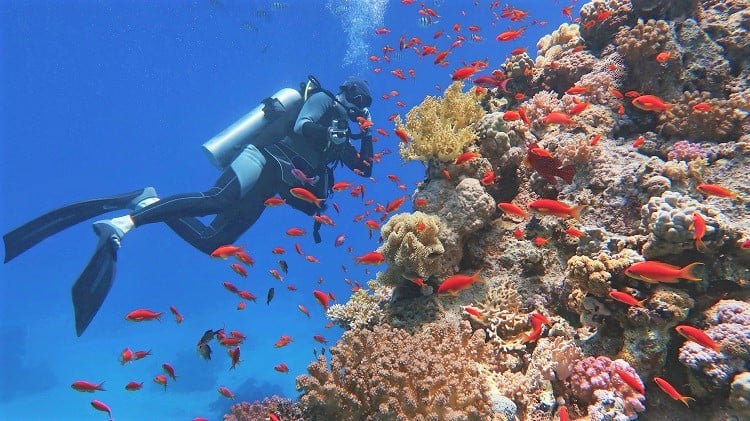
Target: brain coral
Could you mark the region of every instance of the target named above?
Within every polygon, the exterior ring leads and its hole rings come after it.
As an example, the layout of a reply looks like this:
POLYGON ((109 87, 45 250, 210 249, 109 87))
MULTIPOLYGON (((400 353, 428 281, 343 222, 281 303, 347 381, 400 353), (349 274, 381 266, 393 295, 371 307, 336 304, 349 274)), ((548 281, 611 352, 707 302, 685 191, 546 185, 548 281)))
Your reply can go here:
POLYGON ((483 116, 484 112, 474 92, 462 93, 463 84, 459 82, 454 82, 446 89, 444 98, 440 99, 428 95, 421 104, 413 108, 407 113, 405 126, 398 117, 395 121, 397 129, 405 130, 411 138, 410 143, 400 143, 400 155, 407 160, 439 160, 445 162, 453 161, 470 145, 477 139, 471 125, 483 116))
POLYGON ((680 348, 678 356, 681 363, 690 368, 704 387, 716 391, 727 387, 736 373, 745 371, 749 368, 750 356, 750 303, 734 300, 721 300, 705 312, 706 322, 709 327, 703 331, 720 346, 721 353, 705 348, 692 341, 685 341, 680 348))
POLYGON ((381 235, 383 239, 383 244, 379 249, 391 266, 403 273, 414 273, 418 276, 425 278, 429 277, 440 266, 440 262, 445 251, 444 247, 438 236, 441 230, 440 218, 417 211, 413 213, 404 213, 393 215, 381 229, 381 235))
POLYGON ((601 410, 596 408, 597 401, 603 397, 595 393, 600 390, 609 391, 613 394, 615 399, 623 402, 619 405, 627 419, 634 419, 638 417, 637 413, 645 410, 643 403, 645 396, 628 386, 614 370, 620 370, 639 380, 639 375, 628 363, 620 359, 613 361, 604 356, 595 357, 591 356, 578 361, 571 369, 571 373, 566 382, 571 392, 577 397, 587 403, 594 404, 594 408, 589 407, 589 412, 597 412, 601 410))
POLYGON ((472 332, 467 322, 459 327, 444 323, 427 325, 419 332, 412 335, 403 330, 384 325, 376 325, 373 330, 361 329, 346 331, 337 345, 331 349, 330 369, 323 356, 308 367, 309 374, 297 377, 297 388, 303 392, 300 398, 308 419, 329 420, 343 419, 362 420, 451 420, 492 419, 491 408, 484 377, 480 375, 480 362, 494 359, 489 345, 485 344, 483 331, 472 332))

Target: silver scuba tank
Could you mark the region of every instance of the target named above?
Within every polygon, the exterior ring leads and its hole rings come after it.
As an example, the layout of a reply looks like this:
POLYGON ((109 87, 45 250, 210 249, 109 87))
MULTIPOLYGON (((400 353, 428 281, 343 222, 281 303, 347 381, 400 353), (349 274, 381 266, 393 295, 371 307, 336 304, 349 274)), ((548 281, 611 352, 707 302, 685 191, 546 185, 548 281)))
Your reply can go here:
POLYGON ((284 137, 289 126, 293 124, 296 119, 304 101, 301 93, 297 90, 290 88, 283 88, 224 130, 202 145, 202 148, 211 162, 219 169, 225 169, 250 142, 257 146, 264 146, 275 142, 284 137), (282 107, 271 113, 265 112, 269 99, 282 107))

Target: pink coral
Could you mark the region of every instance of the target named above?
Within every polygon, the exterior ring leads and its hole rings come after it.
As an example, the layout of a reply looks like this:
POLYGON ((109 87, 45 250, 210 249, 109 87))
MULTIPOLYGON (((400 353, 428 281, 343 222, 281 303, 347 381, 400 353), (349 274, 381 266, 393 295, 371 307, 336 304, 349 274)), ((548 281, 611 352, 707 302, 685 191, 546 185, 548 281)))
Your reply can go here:
POLYGON ((250 421, 263 420, 267 419, 269 413, 275 414, 279 419, 293 421, 301 421, 303 419, 299 405, 289 399, 274 395, 252 403, 246 402, 239 403, 232 406, 229 413, 224 416, 224 421, 250 421))
POLYGON ((567 383, 572 393, 577 397, 588 403, 596 405, 597 401, 595 392, 599 390, 611 391, 615 397, 622 400, 624 413, 631 419, 637 418, 637 413, 645 410, 643 403, 646 397, 626 384, 614 370, 620 370, 638 380, 643 384, 638 374, 626 361, 619 359, 613 361, 603 355, 598 357, 587 357, 577 362, 572 368, 567 383))
POLYGON ((685 140, 681 140, 674 143, 671 150, 667 154, 668 160, 687 161, 691 161, 700 158, 706 158, 706 152, 700 144, 692 143, 685 140))

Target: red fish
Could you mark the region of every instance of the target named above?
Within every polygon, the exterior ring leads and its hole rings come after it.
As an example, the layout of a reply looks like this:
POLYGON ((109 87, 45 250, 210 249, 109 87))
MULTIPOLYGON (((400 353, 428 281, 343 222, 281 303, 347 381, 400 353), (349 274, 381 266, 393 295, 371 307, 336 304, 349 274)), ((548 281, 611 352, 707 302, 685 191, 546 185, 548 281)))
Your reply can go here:
POLYGON ((231 390, 224 386, 218 388, 218 392, 222 395, 228 398, 233 400, 234 399, 234 395, 231 390))
POLYGON ((563 218, 571 217, 579 220, 581 211, 585 209, 586 205, 573 206, 569 206, 565 203, 550 199, 538 199, 528 204, 528 208, 546 215, 551 215, 563 218))
POLYGON ((658 97, 653 95, 642 95, 633 99, 632 103, 635 107, 645 111, 652 111, 661 112, 668 111, 671 105, 671 104, 666 103, 658 97))
POLYGON ((126 390, 129 391, 136 391, 141 389, 143 384, 143 382, 139 382, 131 381, 125 387, 126 390))
POLYGON ((496 206, 505 213, 526 218, 529 216, 527 212, 513 203, 500 202, 496 206))
POLYGON ((645 300, 638 301, 635 297, 625 292, 614 290, 609 292, 609 296, 614 299, 625 304, 632 306, 643 307, 643 303, 645 300))
POLYGON ((706 222, 702 215, 698 212, 694 212, 692 216, 692 228, 694 229, 694 233, 693 237, 695 242, 696 250, 703 252, 706 250, 706 247, 702 240, 705 234, 706 230, 706 222))
POLYGON ((632 376, 627 372, 623 370, 619 369, 615 369, 616 374, 629 386, 641 394, 645 394, 645 387, 642 382, 638 375, 632 376))
POLYGON ((274 347, 277 348, 283 347, 287 345, 292 342, 293 342, 293 338, 287 335, 282 335, 278 341, 274 344, 274 347))
POLYGON ((524 27, 518 30, 511 30, 500 33, 496 38, 497 41, 509 41, 514 40, 522 36, 526 28, 524 27))
POLYGON ((694 400, 694 398, 681 395, 670 383, 663 379, 659 377, 654 377, 653 379, 656 384, 669 396, 673 399, 680 401, 689 407, 688 400, 694 400))
POLYGON ((304 305, 300 304, 299 303, 298 308, 302 313, 303 313, 309 318, 311 317, 309 311, 304 305))
POLYGON ((141 350, 139 351, 135 351, 132 358, 134 362, 135 361, 144 358, 147 356, 151 355, 151 351, 149 350, 147 351, 141 350))
POLYGON ((315 298, 324 308, 327 311, 329 307, 329 302, 330 298, 329 295, 319 290, 315 290, 314 289, 313 294, 315 298))
POLYGON ((409 142, 409 136, 407 132, 403 129, 398 128, 394 130, 394 132, 399 138, 402 142, 408 144, 409 142))
POLYGON ((219 247, 213 251, 210 255, 213 258, 219 258, 226 259, 242 249, 243 248, 239 246, 229 245, 225 245, 219 247))
POLYGON ((712 184, 704 184, 696 185, 696 189, 702 193, 708 195, 722 197, 726 198, 737 199, 737 193, 724 187, 718 185, 712 184))
POLYGON ((713 350, 717 352, 721 352, 721 347, 710 337, 703 331, 694 327, 686 325, 680 325, 675 327, 675 330, 681 335, 687 339, 697 343, 702 346, 713 350))
POLYGON ((121 353, 120 359, 121 365, 125 365, 133 360, 133 352, 129 348, 125 348, 121 353))
POLYGON ((241 265, 237 263, 234 263, 230 265, 230 266, 234 272, 238 274, 243 277, 247 277, 249 275, 248 274, 245 268, 241 265))
POLYGON ((385 257, 381 253, 377 252, 368 252, 361 256, 355 258, 356 263, 366 264, 373 265, 377 265, 381 264, 385 261, 385 257))
POLYGON ((245 251, 244 250, 240 250, 234 254, 234 257, 243 263, 244 263, 248 265, 253 266, 255 262, 253 258, 245 251))
POLYGON ((175 317, 176 322, 179 324, 184 320, 183 316, 180 313, 175 306, 170 306, 170 310, 175 317))
POLYGON ((539 147, 536 143, 532 143, 529 147, 525 161, 541 176, 551 184, 557 183, 555 177, 559 177, 569 184, 571 183, 576 172, 576 165, 570 165, 563 167, 561 161, 553 156, 546 150, 539 147))
POLYGON ((406 200, 406 197, 401 197, 390 202, 386 205, 385 212, 389 213, 397 211, 406 200))
POLYGON ((108 413, 108 414, 111 420, 112 415, 111 414, 111 409, 104 403, 98 400, 92 400, 91 403, 92 407, 100 411, 108 413))
POLYGON ((475 152, 466 152, 457 157, 457 158, 455 162, 455 165, 460 165, 476 158, 480 155, 475 152))
POLYGON ((307 202, 315 204, 319 208, 321 208, 321 203, 326 199, 322 198, 319 198, 307 189, 299 187, 289 189, 290 194, 299 199, 307 202))
POLYGON ((283 362, 273 367, 275 370, 282 373, 288 373, 289 369, 287 365, 283 362))
POLYGON ((167 386, 168 381, 166 376, 161 374, 154 377, 154 382, 163 386, 164 388, 165 391, 167 386))
POLYGON ((240 347, 238 346, 239 347, 232 348, 228 350, 228 353, 231 359, 231 365, 230 370, 235 368, 235 366, 241 362, 240 359, 240 347))
POLYGON ((80 380, 72 383, 71 387, 75 390, 82 392, 87 392, 92 393, 96 391, 106 391, 103 387, 104 382, 97 384, 86 381, 80 380))
POLYGON ((625 270, 625 274, 629 277, 649 283, 656 283, 660 282, 667 283, 677 283, 679 279, 685 279, 691 281, 699 281, 702 279, 693 272, 704 263, 700 262, 695 262, 681 268, 680 267, 656 261, 646 261, 633 264, 625 270))
POLYGON ((285 199, 277 197, 273 197, 269 198, 264 201, 264 205, 268 207, 273 207, 282 205, 286 203, 285 199))
POLYGON ((301 236, 305 235, 305 230, 301 228, 295 227, 291 227, 293 228, 289 228, 286 232, 286 235, 291 236, 301 236))
POLYGON ((551 124, 570 125, 575 124, 568 114, 561 112, 551 112, 543 119, 543 123, 547 125, 551 124))
POLYGON ((237 287, 235 285, 228 281, 224 281, 226 282, 223 282, 223 286, 230 292, 234 293, 238 293, 239 291, 237 287))
POLYGON ((160 312, 154 312, 150 310, 144 309, 137 309, 127 314, 125 317, 126 320, 138 322, 143 321, 147 321, 156 319, 160 321, 160 316, 164 313, 160 312))
POLYGON ((569 235, 577 238, 581 238, 587 235, 586 234, 586 233, 579 230, 574 227, 569 227, 565 232, 569 235))
POLYGON ((162 367, 165 373, 169 375, 172 380, 176 380, 175 370, 174 369, 171 365, 167 363, 162 363, 162 367))
POLYGON ((332 190, 339 192, 347 189, 351 187, 352 183, 344 181, 339 181, 341 182, 337 182, 332 186, 332 190))
POLYGON ((444 294, 457 295, 461 291, 469 288, 476 282, 482 282, 480 275, 480 269, 472 275, 467 275, 459 274, 448 277, 438 286, 437 294, 444 294))
POLYGON ((242 298, 246 300, 255 302, 257 298, 258 297, 254 296, 251 292, 243 290, 244 291, 238 291, 237 294, 242 298))

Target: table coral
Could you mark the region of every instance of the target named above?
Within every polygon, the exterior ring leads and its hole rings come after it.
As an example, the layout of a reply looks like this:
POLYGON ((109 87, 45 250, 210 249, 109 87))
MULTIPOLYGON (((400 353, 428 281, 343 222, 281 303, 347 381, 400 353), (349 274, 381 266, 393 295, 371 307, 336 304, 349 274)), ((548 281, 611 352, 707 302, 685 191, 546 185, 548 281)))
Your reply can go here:
POLYGON ((492 419, 491 407, 484 378, 480 374, 480 362, 493 360, 494 356, 481 331, 472 333, 466 322, 459 327, 443 323, 424 326, 422 331, 412 335, 403 330, 379 324, 371 330, 363 329, 347 331, 337 345, 331 348, 330 369, 323 356, 308 367, 309 374, 297 377, 297 388, 303 392, 300 401, 310 419, 404 420, 449 420, 492 419))
POLYGON ((441 261, 446 251, 439 237, 440 231, 446 228, 441 226, 440 219, 434 215, 429 215, 418 210, 413 213, 403 213, 392 216, 385 225, 381 226, 381 235, 383 239, 383 245, 377 250, 385 256, 387 262, 397 270, 404 274, 413 273, 420 277, 426 278, 439 272, 441 268, 441 261))
POLYGON ((681 363, 688 367, 704 387, 712 391, 721 390, 728 386, 733 376, 738 372, 747 371, 750 367, 750 303, 734 300, 721 300, 705 312, 707 328, 703 331, 720 346, 721 353, 705 348, 692 341, 685 341, 680 348, 678 356, 681 363))
POLYGON ((665 135, 669 136, 686 138, 697 141, 704 141, 719 142, 736 141, 742 134, 742 123, 748 116, 749 106, 738 101, 713 98, 709 92, 685 92, 676 99, 670 109, 670 115, 659 115, 660 124, 659 129, 665 135), (710 111, 697 111, 693 108, 700 103, 705 103, 710 107, 710 111))
POLYGON ((637 413, 645 410, 643 403, 646 397, 630 387, 616 374, 615 370, 620 370, 635 378, 641 380, 638 374, 626 361, 619 359, 613 361, 604 356, 595 357, 589 356, 574 364, 566 383, 572 394, 586 403, 591 404, 588 412, 598 412, 602 410, 596 406, 607 403, 599 403, 599 399, 610 398, 604 395, 596 394, 596 391, 607 391, 611 393, 613 398, 622 401, 621 408, 627 419, 637 419, 637 413))
POLYGON ((446 90, 443 98, 427 96, 421 104, 413 108, 407 113, 405 125, 398 117, 395 122, 397 129, 404 130, 412 138, 409 143, 400 142, 400 155, 406 160, 420 160, 424 161, 435 160, 446 162, 452 161, 477 139, 471 124, 479 120, 485 114, 473 92, 462 93, 463 83, 454 81, 446 90))

